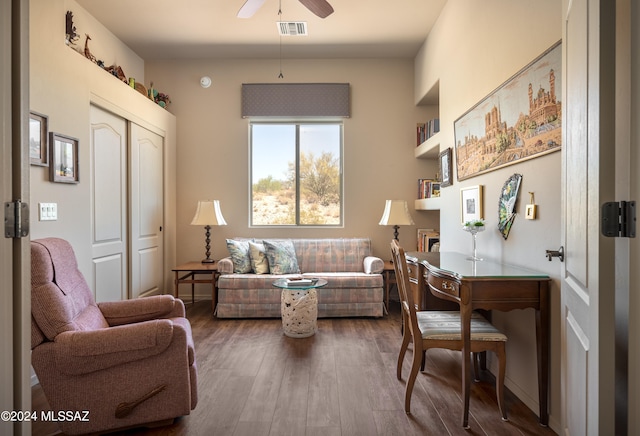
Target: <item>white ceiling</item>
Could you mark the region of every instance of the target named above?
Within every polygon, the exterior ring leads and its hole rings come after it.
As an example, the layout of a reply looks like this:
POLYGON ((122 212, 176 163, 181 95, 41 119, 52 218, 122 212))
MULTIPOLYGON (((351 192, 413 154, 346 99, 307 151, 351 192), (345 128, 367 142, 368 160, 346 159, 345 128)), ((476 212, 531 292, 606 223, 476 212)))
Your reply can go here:
POLYGON ((282 21, 307 21, 309 36, 282 37, 282 58, 413 58, 424 41, 447 0, 328 0, 336 11, 325 19, 318 18, 296 0, 266 0, 262 7, 251 19, 240 19, 235 16, 245 0, 76 0, 79 4, 145 60, 163 59, 210 58, 278 58, 280 39, 277 28, 279 4, 282 11, 282 21))

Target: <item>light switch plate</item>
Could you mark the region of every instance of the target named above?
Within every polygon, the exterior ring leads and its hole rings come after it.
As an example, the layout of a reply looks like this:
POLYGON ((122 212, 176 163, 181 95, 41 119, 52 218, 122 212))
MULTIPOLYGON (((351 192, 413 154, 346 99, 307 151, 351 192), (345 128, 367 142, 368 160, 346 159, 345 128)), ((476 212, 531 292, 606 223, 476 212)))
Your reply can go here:
POLYGON ((48 221, 57 220, 57 203, 39 203, 39 221, 48 221))
POLYGON ((531 220, 532 220, 536 219, 537 215, 537 205, 535 204, 527 204, 526 207, 526 213, 525 218, 531 220))

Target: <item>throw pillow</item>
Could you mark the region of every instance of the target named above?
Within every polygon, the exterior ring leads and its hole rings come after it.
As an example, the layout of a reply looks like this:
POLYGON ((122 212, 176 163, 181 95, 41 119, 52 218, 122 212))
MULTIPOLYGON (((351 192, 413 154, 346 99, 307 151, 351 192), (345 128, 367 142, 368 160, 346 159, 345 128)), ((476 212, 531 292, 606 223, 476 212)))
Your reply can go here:
POLYGON ((226 240, 227 247, 234 266, 234 273, 251 273, 251 264, 249 246, 249 241, 241 241, 229 239, 226 240))
POLYGON ((269 264, 266 256, 264 244, 260 243, 249 242, 250 251, 250 255, 251 265, 254 273, 259 274, 269 274, 269 264))
POLYGON ((279 241, 271 240, 263 240, 266 256, 267 257, 271 274, 284 274, 301 273, 298 265, 294 246, 292 241, 288 240, 279 241))

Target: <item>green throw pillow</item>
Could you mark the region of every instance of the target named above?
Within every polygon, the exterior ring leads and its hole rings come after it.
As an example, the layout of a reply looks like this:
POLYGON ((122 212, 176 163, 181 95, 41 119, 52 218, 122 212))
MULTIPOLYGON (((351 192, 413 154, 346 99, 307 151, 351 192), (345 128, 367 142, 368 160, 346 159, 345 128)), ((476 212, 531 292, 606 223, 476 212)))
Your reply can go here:
POLYGON ((227 247, 234 266, 234 273, 238 273, 242 274, 251 272, 252 268, 251 264, 249 246, 249 241, 241 241, 229 239, 226 239, 227 247))
POLYGON ((269 274, 269 264, 266 256, 264 244, 260 243, 249 242, 250 252, 250 257, 252 269, 254 273, 259 274, 269 274))
POLYGON ((300 270, 297 261, 294 245, 290 240, 277 241, 273 240, 264 240, 263 242, 267 259, 268 259, 269 267, 271 274, 285 274, 300 273, 300 270))

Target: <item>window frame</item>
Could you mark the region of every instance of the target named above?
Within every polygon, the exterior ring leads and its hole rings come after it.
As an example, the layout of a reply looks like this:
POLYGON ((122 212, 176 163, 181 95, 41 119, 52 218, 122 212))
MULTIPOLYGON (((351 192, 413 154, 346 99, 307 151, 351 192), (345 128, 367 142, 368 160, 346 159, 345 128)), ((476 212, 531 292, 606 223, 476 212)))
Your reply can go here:
POLYGON ((340 118, 328 117, 319 119, 295 118, 288 119, 254 118, 250 119, 248 124, 249 138, 248 142, 249 162, 248 205, 249 209, 248 220, 248 228, 321 228, 325 229, 330 228, 344 228, 344 121, 340 118), (295 223, 291 224, 253 224, 253 217, 253 125, 295 125, 295 163, 296 167, 295 194, 295 223), (338 224, 300 224, 300 152, 300 126, 304 125, 335 125, 339 127, 339 196, 340 218, 338 224))

